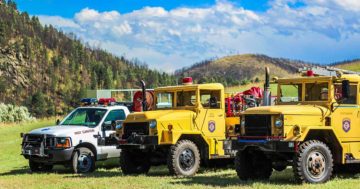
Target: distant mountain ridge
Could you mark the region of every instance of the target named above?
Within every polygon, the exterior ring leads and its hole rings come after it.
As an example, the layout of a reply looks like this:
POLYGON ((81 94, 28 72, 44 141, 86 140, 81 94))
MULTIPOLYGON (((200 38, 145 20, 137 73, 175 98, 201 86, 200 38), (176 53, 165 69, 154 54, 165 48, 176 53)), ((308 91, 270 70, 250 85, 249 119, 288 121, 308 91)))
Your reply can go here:
POLYGON ((270 71, 273 76, 284 77, 290 77, 296 75, 299 69, 306 66, 310 66, 313 64, 297 60, 293 60, 281 58, 273 58, 265 55, 253 54, 244 54, 240 55, 228 56, 214 60, 208 60, 195 64, 190 67, 181 69, 176 71, 175 74, 177 76, 189 76, 193 77, 196 81, 200 83, 213 82, 221 82, 228 86, 238 85, 263 80, 264 76, 264 68, 269 66, 270 71))

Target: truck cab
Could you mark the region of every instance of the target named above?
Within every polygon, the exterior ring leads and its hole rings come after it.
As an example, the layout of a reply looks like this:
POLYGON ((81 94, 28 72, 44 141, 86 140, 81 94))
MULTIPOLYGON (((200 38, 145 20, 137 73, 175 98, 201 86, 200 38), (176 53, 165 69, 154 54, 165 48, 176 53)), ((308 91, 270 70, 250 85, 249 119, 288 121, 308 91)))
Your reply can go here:
POLYGON ((75 109, 62 120, 57 122, 56 126, 52 126, 36 129, 22 135, 22 155, 29 160, 29 166, 32 171, 50 171, 55 164, 61 164, 72 168, 74 173, 87 173, 95 170, 95 161, 106 160, 110 158, 118 158, 120 154, 120 150, 116 148, 115 129, 118 126, 125 120, 126 116, 130 113, 127 107, 114 105, 116 106, 96 106, 80 107, 75 109))
POLYGON ((360 127, 360 106, 359 86, 360 76, 354 72, 347 73, 343 70, 333 69, 323 69, 317 68, 313 70, 306 70, 303 77, 279 79, 275 81, 278 85, 276 105, 252 108, 243 112, 241 116, 241 122, 237 138, 224 142, 224 150, 237 151, 235 163, 237 173, 240 179, 269 179, 273 169, 280 171, 284 170, 287 166, 293 166, 295 179, 299 182, 316 183, 325 182, 331 178, 335 166, 339 167, 351 164, 352 165, 360 163, 360 127))
POLYGON ((119 147, 122 151, 120 158, 120 165, 124 174, 134 174, 147 173, 151 165, 167 164, 170 173, 176 175, 190 176, 195 174, 200 166, 200 162, 207 162, 213 159, 230 158, 230 156, 224 154, 222 146, 223 141, 226 137, 226 124, 232 124, 235 126, 239 119, 226 118, 224 88, 222 84, 215 83, 211 84, 196 84, 188 83, 184 85, 163 87, 154 89, 155 97, 155 110, 141 112, 131 113, 124 122, 121 128, 116 131, 119 138, 119 147))

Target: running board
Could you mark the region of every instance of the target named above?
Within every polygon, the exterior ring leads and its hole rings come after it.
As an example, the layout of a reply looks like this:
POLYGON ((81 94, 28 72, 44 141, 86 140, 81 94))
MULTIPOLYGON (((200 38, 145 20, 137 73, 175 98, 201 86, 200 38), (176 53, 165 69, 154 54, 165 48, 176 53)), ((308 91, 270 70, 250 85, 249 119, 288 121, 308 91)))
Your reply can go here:
POLYGON ((210 154, 210 159, 220 159, 231 158, 231 156, 229 155, 223 155, 221 156, 216 154, 212 154, 211 156, 210 154))

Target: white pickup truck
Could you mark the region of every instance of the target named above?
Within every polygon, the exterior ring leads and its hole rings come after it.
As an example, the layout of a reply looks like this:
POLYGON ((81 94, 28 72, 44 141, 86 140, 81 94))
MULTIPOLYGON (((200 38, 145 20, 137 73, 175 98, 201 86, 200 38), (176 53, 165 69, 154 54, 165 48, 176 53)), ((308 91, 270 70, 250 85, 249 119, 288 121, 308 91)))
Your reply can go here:
POLYGON ((71 167, 74 173, 85 173, 95 171, 95 161, 104 160, 111 158, 115 158, 120 156, 120 150, 116 148, 115 127, 121 128, 122 121, 126 118, 129 113, 128 107, 122 106, 117 106, 107 106, 79 107, 74 110, 60 122, 59 120, 56 126, 52 126, 33 130, 26 134, 22 134, 23 139, 22 144, 22 155, 29 160, 30 169, 34 172, 41 171, 51 171, 54 164, 61 164, 67 167, 71 167))

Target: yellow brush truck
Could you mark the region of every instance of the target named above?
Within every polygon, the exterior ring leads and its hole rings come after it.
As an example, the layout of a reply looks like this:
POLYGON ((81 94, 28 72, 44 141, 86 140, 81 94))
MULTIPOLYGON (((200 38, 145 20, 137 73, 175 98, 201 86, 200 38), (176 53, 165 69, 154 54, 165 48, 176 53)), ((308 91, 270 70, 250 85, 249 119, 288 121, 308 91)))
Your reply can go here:
POLYGON ((278 88, 276 105, 251 108, 242 113, 240 127, 235 129, 239 136, 235 139, 224 141, 224 151, 238 150, 235 160, 236 171, 240 179, 244 180, 251 179, 269 179, 273 169, 280 171, 284 169, 289 165, 293 167, 295 178, 298 182, 317 183, 322 183, 327 181, 331 178, 334 168, 360 163, 360 102, 359 87, 360 77, 358 73, 332 68, 325 68, 315 67, 303 71, 304 77, 284 79, 277 79, 278 88))
MULTIPOLYGON (((154 91, 155 95, 155 110, 133 113, 129 114, 121 127, 117 128, 117 136, 119 139, 119 148, 121 149, 120 162, 121 169, 124 174, 136 174, 147 173, 151 165, 156 165, 167 164, 169 170, 171 174, 179 176, 190 176, 195 174, 198 170, 201 162, 208 162, 208 160, 225 158, 229 159, 232 156, 224 154, 223 145, 223 141, 226 137, 226 125, 232 129, 240 122, 238 117, 226 117, 224 89, 223 85, 215 83, 211 84, 192 84, 192 78, 183 78, 184 85, 173 86, 156 88, 154 91)), ((143 110, 146 110, 146 97, 144 96, 143 110)), ((143 94, 145 94, 145 87, 143 81, 143 94)))

